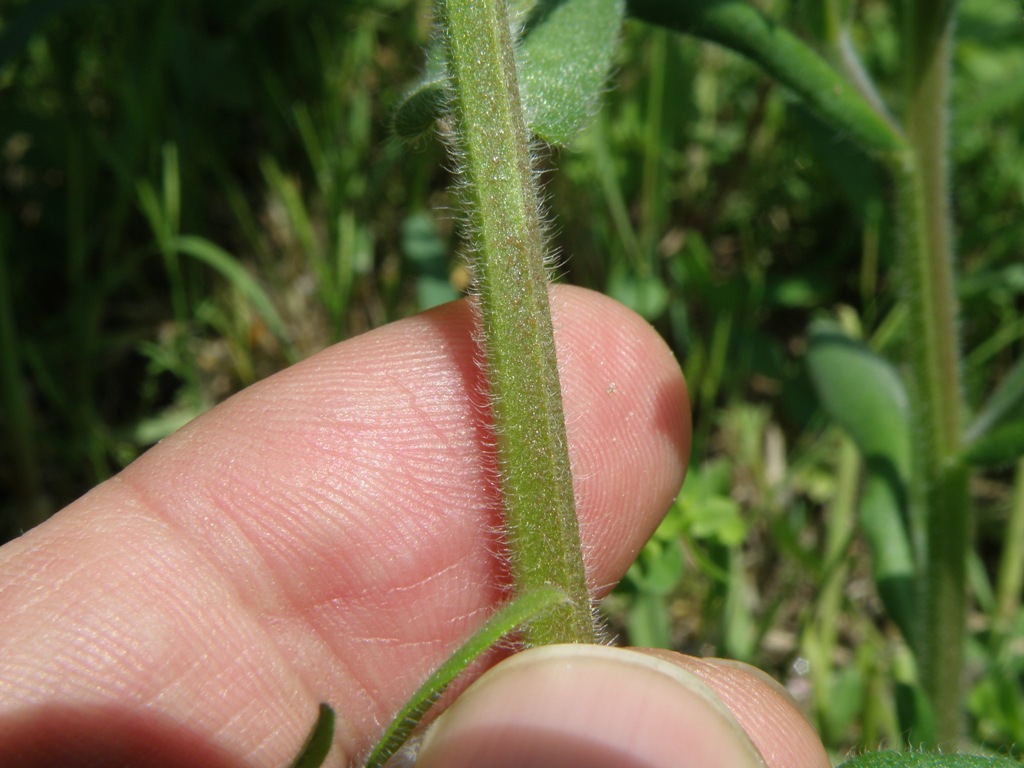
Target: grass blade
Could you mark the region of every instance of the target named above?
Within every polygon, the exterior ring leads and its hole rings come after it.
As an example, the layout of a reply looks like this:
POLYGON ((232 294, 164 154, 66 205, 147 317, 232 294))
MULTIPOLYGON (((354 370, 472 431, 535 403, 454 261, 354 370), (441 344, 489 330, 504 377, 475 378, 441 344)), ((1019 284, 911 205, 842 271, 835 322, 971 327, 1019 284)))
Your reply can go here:
POLYGON ((267 326, 283 345, 290 360, 294 361, 297 356, 284 322, 266 292, 244 266, 228 252, 204 238, 193 236, 181 236, 174 239, 173 244, 177 251, 194 258, 219 272, 236 289, 250 302, 267 326))

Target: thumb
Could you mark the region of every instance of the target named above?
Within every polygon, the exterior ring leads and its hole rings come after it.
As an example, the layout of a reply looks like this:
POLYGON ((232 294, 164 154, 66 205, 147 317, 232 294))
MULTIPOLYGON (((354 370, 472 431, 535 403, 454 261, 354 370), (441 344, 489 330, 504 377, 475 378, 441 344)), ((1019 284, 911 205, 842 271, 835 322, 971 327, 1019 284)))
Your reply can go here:
POLYGON ((505 766, 616 768, 765 768, 768 764, 720 697, 702 677, 672 660, 633 650, 591 645, 537 647, 508 659, 481 677, 438 719, 425 738, 416 768, 479 766, 498 768, 505 766))

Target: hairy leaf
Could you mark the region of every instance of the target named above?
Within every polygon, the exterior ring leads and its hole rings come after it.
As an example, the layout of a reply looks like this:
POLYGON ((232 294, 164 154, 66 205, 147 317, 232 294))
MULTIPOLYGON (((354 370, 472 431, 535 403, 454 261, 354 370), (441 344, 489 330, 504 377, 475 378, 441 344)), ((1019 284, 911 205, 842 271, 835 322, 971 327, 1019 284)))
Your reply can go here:
POLYGON ((527 123, 536 135, 552 144, 561 145, 569 143, 586 126, 605 87, 624 17, 625 7, 623 0, 543 0, 536 5, 527 22, 519 52, 520 87, 527 123))
MULTIPOLYGON (((524 21, 520 42, 516 52, 521 98, 527 124, 533 134, 552 144, 561 145, 569 143, 585 128, 606 85, 625 13, 625 0, 538 0, 531 2, 520 1, 509 5, 524 21)), ((445 112, 447 79, 437 53, 432 52, 426 76, 406 94, 395 109, 392 126, 399 137, 409 139, 423 135, 445 112)))
POLYGON ((468 640, 453 653, 449 658, 415 693, 398 713, 372 751, 366 762, 366 768, 381 768, 402 746, 423 717, 452 681, 466 668, 499 640, 556 606, 567 602, 565 594, 559 590, 551 588, 526 593, 518 597, 495 614, 468 640))

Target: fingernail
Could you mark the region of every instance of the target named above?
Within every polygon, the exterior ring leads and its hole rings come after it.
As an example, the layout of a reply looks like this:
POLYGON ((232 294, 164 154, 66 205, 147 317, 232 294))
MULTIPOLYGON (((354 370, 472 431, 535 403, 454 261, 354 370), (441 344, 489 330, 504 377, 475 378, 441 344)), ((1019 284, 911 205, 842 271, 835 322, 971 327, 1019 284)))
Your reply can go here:
POLYGON ((630 650, 593 645, 559 645, 527 650, 501 663, 472 684, 430 729, 425 738, 417 764, 418 768, 469 766, 495 768, 529 765, 533 768, 580 766, 595 768, 764 768, 765 763, 751 741, 718 696, 696 675, 666 660, 630 650))

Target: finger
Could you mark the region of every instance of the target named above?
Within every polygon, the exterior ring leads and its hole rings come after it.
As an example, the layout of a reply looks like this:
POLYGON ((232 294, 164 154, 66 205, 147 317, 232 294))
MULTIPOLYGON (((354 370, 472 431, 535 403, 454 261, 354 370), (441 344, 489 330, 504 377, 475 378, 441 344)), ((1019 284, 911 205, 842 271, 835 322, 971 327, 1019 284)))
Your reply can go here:
MULTIPOLYGON (((0 713, 20 713, 19 734, 29 733, 24 719, 58 701, 68 722, 90 710, 106 723, 114 712, 172 725, 178 741, 263 765, 285 764, 311 725, 319 700, 330 701, 340 713, 337 757, 345 761, 362 752, 408 694, 504 597, 498 507, 490 459, 485 388, 478 367, 470 307, 460 301, 348 341, 243 392, 173 436, 49 523, 6 547, 0 567, 0 614, 13 617, 0 630, 0 713)), ((595 590, 607 588, 620 576, 657 523, 679 486, 689 447, 685 388, 672 356, 644 321, 596 293, 565 289, 554 292, 553 303, 569 438, 588 573, 595 590)), ((42 749, 57 748, 43 728, 42 749)))
MULTIPOLYGON (((596 646, 549 646, 522 653, 487 672, 447 710, 428 732, 417 762, 418 768, 461 767, 510 768, 527 765, 536 768, 663 768, 765 768, 766 764, 731 712, 706 683, 680 665, 634 650, 596 646)), ((775 764, 776 768, 804 768, 803 764, 775 764)))
POLYGON ((643 649, 644 652, 678 665, 691 672, 712 688, 763 755, 768 768, 828 768, 831 764, 816 732, 787 691, 776 681, 760 670, 749 665, 729 660, 715 659, 700 659, 657 649, 643 649))

